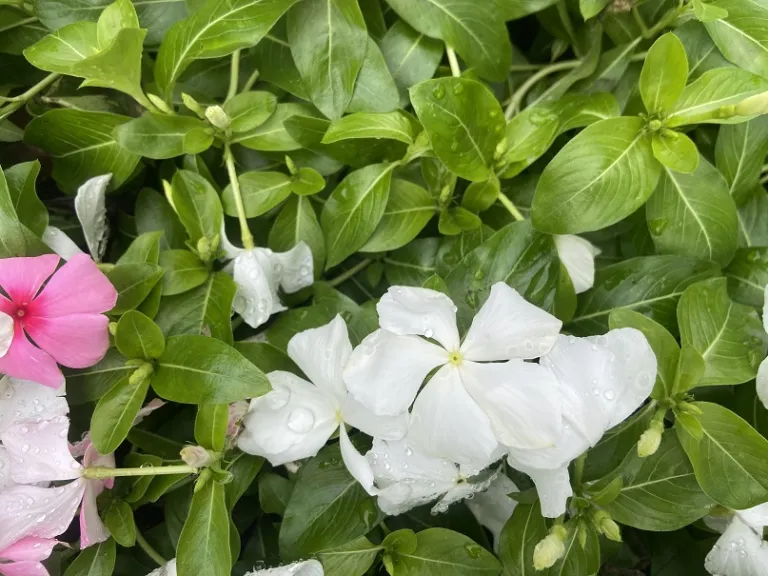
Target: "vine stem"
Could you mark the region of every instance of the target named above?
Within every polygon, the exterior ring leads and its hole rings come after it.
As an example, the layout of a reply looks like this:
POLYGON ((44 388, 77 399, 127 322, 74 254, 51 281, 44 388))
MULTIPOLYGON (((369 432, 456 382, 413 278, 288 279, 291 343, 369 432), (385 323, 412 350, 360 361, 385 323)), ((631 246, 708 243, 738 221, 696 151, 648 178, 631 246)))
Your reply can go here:
POLYGON ((199 469, 186 465, 171 465, 167 466, 149 466, 133 468, 90 467, 84 470, 83 477, 90 479, 102 479, 118 477, 129 477, 180 474, 196 474, 199 469))
POLYGON ((456 54, 453 48, 446 44, 446 53, 449 61, 451 72, 454 77, 461 77, 461 71, 456 54))
POLYGON ((251 89, 258 79, 260 74, 257 68, 249 77, 246 81, 243 87, 242 92, 246 92, 251 89))
POLYGON ((11 104, 4 108, 0 108, 0 120, 4 119, 23 106, 27 101, 35 96, 59 79, 61 75, 57 73, 52 73, 32 87, 20 95, 15 97, 9 98, 1 97, 0 101, 11 104))
POLYGON ((240 54, 240 49, 233 51, 231 62, 231 66, 230 81, 228 91, 225 102, 233 98, 237 93, 239 82, 240 54))
POLYGON ((573 61, 565 61, 546 66, 534 74, 523 83, 515 92, 510 99, 505 112, 505 118, 509 121, 519 106, 528 91, 540 81, 547 76, 563 70, 575 68, 573 61))
POLYGON ((14 28, 19 27, 36 22, 38 18, 33 16, 28 18, 17 21, 4 27, 0 27, 0 32, 5 32, 13 29, 14 28))
POLYGON ((335 278, 327 282, 328 285, 332 287, 336 287, 366 268, 373 263, 373 259, 365 259, 360 262, 351 268, 345 271, 335 278))
POLYGON ((574 50, 580 57, 576 35, 565 1, 562 0, 557 3, 556 8, 559 16, 573 47, 574 50))
POLYGON ((167 563, 167 560, 161 555, 152 547, 138 530, 136 532, 136 542, 143 551, 155 562, 160 566, 162 566, 167 563))
POLYGON ((224 158, 236 206, 241 232, 241 238, 243 246, 246 250, 254 249, 254 241, 248 225, 239 182, 235 168, 234 160, 229 143, 225 143, 224 158))
POLYGON ((498 199, 501 203, 510 213, 516 221, 521 221, 525 219, 523 216, 511 200, 504 194, 500 192, 498 199))

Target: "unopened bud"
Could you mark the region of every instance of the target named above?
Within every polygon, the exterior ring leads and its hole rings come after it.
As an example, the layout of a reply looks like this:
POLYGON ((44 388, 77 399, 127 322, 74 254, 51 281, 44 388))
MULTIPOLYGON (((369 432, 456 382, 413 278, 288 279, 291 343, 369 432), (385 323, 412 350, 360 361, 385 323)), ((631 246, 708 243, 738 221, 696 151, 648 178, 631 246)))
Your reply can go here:
POLYGON ((447 205, 450 201, 452 197, 452 191, 450 186, 447 185, 442 188, 438 201, 441 206, 447 205))
POLYGON ((734 105, 728 105, 720 107, 717 110, 716 118, 729 118, 733 116, 737 115, 736 106, 734 105))
POLYGON ((764 92, 745 99, 735 106, 735 110, 738 115, 748 116, 768 113, 768 92, 764 92))
POLYGON ((181 97, 183 103, 189 110, 193 112, 201 118, 205 118, 205 110, 193 97, 186 93, 182 93, 181 97))
POLYGON ((164 100, 158 96, 151 93, 147 93, 147 97, 152 104, 158 109, 162 112, 168 114, 172 114, 173 112, 172 110, 164 100))
POLYGON ((681 401, 676 404, 675 408, 683 412, 697 416, 704 414, 699 407, 685 401, 681 401))
POLYGON ((655 132, 661 129, 662 125, 661 121, 657 119, 652 119, 648 124, 648 128, 653 132, 655 132))
POLYGON ((153 365, 148 362, 142 362, 134 372, 130 375, 129 380, 129 384, 132 386, 138 386, 148 378, 151 377, 154 371, 153 365))
POLYGON ((210 452, 201 446, 193 445, 187 445, 180 452, 181 458, 186 464, 195 468, 206 468, 214 462, 214 457, 210 452))
POLYGON ((205 117, 213 126, 222 130, 229 128, 231 121, 229 117, 221 107, 217 105, 213 105, 208 107, 205 111, 205 117))
POLYGON ((653 420, 646 431, 641 436, 638 442, 637 449, 638 456, 644 458, 655 454, 659 447, 661 442, 664 430, 664 426, 662 422, 655 420, 653 420))
POLYGON ((506 136, 497 144, 494 153, 494 157, 493 155, 494 160, 499 160, 502 156, 508 149, 508 140, 506 136))
POLYGON ((207 237, 203 236, 198 241, 196 246, 199 257, 203 262, 209 262, 213 256, 212 243, 207 237))
POLYGON ((108 327, 109 333, 113 336, 115 336, 117 332, 117 323, 115 322, 109 322, 108 327))
POLYGON ((619 527, 607 512, 603 510, 598 510, 593 516, 593 521, 598 531, 609 539, 616 542, 622 542, 621 533, 619 527))
POLYGON ((173 195, 173 188, 171 183, 164 179, 162 181, 163 190, 167 200, 175 212, 178 213, 178 212, 175 206, 173 195))
POLYGON ((288 169, 291 174, 293 175, 297 174, 298 170, 293 160, 287 155, 285 157, 285 162, 288 169))
POLYGON ((552 567, 565 553, 565 547, 564 543, 568 536, 568 531, 563 525, 555 525, 544 539, 537 543, 534 549, 533 558, 534 567, 537 571, 552 567))

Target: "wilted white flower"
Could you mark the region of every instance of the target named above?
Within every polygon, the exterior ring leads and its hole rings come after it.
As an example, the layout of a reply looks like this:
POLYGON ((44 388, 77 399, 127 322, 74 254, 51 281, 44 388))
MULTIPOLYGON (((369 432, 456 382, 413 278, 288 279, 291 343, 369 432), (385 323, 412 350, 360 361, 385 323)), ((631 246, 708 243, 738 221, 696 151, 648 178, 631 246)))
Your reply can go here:
POLYGON ((762 576, 768 573, 768 545, 762 538, 764 526, 768 526, 768 504, 763 504, 743 511, 733 511, 733 515, 724 530, 720 525, 714 525, 705 518, 705 522, 712 527, 716 527, 723 533, 705 559, 705 568, 710 574, 720 576, 762 576))
POLYGON ((574 287, 576 294, 584 293, 594 285, 595 268, 594 259, 601 251, 587 240, 575 235, 555 235, 554 239, 559 258, 566 269, 574 287))

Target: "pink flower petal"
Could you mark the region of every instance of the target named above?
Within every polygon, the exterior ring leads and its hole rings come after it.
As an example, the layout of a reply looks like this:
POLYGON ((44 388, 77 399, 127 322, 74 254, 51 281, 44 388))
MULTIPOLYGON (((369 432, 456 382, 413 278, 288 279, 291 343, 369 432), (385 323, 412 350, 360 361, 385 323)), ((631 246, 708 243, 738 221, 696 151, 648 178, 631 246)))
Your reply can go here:
POLYGON ((24 561, 7 564, 0 565, 3 571, 2 574, 5 576, 49 576, 49 573, 45 567, 40 562, 32 561, 24 561))
POLYGON ((41 286, 54 272, 60 260, 59 255, 44 255, 36 257, 23 257, 0 259, 0 286, 16 305, 29 304, 37 294, 41 286))
POLYGON ((0 558, 18 562, 29 561, 41 561, 47 559, 50 555, 54 547, 58 544, 59 540, 33 537, 25 537, 4 550, 0 550, 0 558))
POLYGON ((17 310, 17 306, 7 298, 0 293, 0 312, 13 316, 17 310))
POLYGON ((85 492, 80 513, 80 545, 81 549, 106 541, 111 536, 99 516, 96 501, 97 496, 103 491, 103 482, 99 481, 87 480, 86 485, 85 492))
MULTIPOLYGON (((114 454, 102 455, 93 445, 88 436, 83 442, 86 446, 82 463, 84 468, 93 467, 100 467, 115 468, 116 464, 114 454)), ((104 487, 112 489, 114 485, 114 478, 108 478, 103 480, 91 481, 100 483, 104 486, 97 491, 100 494, 104 487)))
POLYGON ((69 526, 83 497, 86 481, 81 479, 60 487, 52 488, 43 488, 35 486, 17 485, 0 493, 0 527, 0 550, 5 549, 25 537, 54 538, 63 533, 69 526))
POLYGON ((97 314, 105 312, 113 308, 117 300, 117 292, 105 275, 101 272, 88 255, 79 254, 74 256, 56 273, 30 307, 30 314, 39 317, 51 317, 75 314, 97 314))
POLYGON ((12 344, 6 355, 0 358, 0 373, 15 378, 32 381, 53 388, 59 388, 64 382, 64 377, 53 358, 47 353, 33 345, 27 338, 18 321, 17 323, 12 344))
POLYGON ((101 314, 73 314, 53 317, 40 317, 32 316, 24 323, 26 332, 39 347, 51 355, 58 363, 71 368, 84 368, 92 366, 104 357, 109 346, 108 325, 109 319, 101 314))
POLYGON ((12 426, 0 434, 0 438, 11 457, 12 464, 11 477, 15 482, 25 484, 74 479, 81 477, 83 467, 70 456, 67 434, 70 420, 62 415, 52 419, 39 422, 27 421, 12 426))

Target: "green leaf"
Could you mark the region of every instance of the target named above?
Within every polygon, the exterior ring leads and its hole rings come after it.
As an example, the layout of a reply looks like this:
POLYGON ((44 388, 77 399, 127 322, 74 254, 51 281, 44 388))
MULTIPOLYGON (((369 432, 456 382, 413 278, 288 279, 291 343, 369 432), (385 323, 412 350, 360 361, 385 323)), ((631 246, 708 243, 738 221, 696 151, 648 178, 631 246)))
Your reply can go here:
POLYGON ((110 189, 119 188, 131 176, 139 162, 141 154, 130 153, 119 146, 113 137, 113 129, 130 121, 129 117, 113 114, 66 109, 55 109, 35 118, 26 126, 25 141, 48 152, 53 159, 53 178, 65 193, 74 195, 78 187, 91 178, 108 173, 112 174, 110 189))
POLYGON ((179 538, 177 553, 177 569, 179 576, 230 576, 232 565, 229 540, 230 536, 230 522, 225 497, 225 487, 212 479, 208 479, 202 487, 194 493, 187 518, 179 538))
POLYGON ((658 400, 663 400, 671 397, 673 385, 677 369, 680 349, 674 337, 661 325, 644 315, 629 309, 617 309, 609 314, 609 326, 611 330, 618 328, 633 328, 641 331, 646 338, 657 359, 657 377, 651 397, 658 400))
POLYGON ((229 417, 229 404, 200 404, 198 408, 194 429, 194 436, 197 443, 201 446, 209 450, 220 452, 224 449, 229 417))
POLYGON ((167 250, 160 253, 159 263, 164 271, 162 287, 162 296, 170 296, 180 294, 188 291, 206 282, 211 272, 207 266, 193 253, 187 250, 167 250))
MULTIPOLYGON (((285 200, 291 193, 292 182, 290 177, 280 172, 258 171, 241 173, 238 176, 246 217, 253 218, 264 214, 285 200)), ((237 209, 231 185, 223 191, 222 200, 225 213, 230 216, 237 217, 237 209)))
POLYGON ((164 350, 165 344, 163 335, 161 330, 153 321, 143 314, 134 310, 130 310, 122 315, 117 325, 117 330, 115 334, 115 344, 119 351, 127 358, 142 358, 146 360, 160 357, 164 350))
POLYGON ((327 255, 326 269, 333 267, 361 248, 371 236, 384 215, 389 197, 391 178, 396 164, 383 163, 370 165, 347 175, 331 194, 323 209, 320 221, 324 232, 327 255))
POLYGON ((415 238, 427 224, 435 213, 436 207, 434 200, 427 190, 406 180, 394 179, 391 184, 387 206, 379 223, 369 240, 360 248, 360 252, 383 252, 396 249, 406 245, 415 238))
POLYGON ((256 46, 277 21, 298 0, 205 0, 193 14, 175 24, 164 37, 154 67, 155 82, 165 98, 169 100, 178 79, 191 62, 198 59, 217 58, 229 55, 236 50, 256 46))
POLYGON ((122 501, 114 501, 107 509, 104 515, 104 523, 115 541, 123 547, 131 547, 135 545, 136 537, 136 529, 133 512, 130 505, 126 502, 122 501))
POLYGON ((408 89, 422 81, 432 78, 442 58, 444 49, 443 43, 418 32, 402 20, 398 20, 388 29, 381 42, 381 50, 387 65, 399 90, 401 103, 408 103, 408 89))
POLYGON ((16 218, 33 233, 40 238, 48 225, 48 212, 45 206, 38 197, 35 186, 36 180, 40 170, 39 160, 17 164, 5 170, 5 177, 11 206, 16 218))
POLYGON ((747 71, 734 68, 720 68, 705 72, 696 80, 686 86, 669 115, 667 125, 671 127, 702 122, 721 122, 718 111, 721 107, 738 103, 748 97, 768 90, 768 81, 747 71))
POLYGON ((317 553, 317 557, 321 561, 325 573, 341 576, 363 576, 371 568, 381 548, 373 545, 366 537, 360 537, 333 549, 325 550, 317 553))
POLYGON ((312 251, 313 257, 314 271, 322 271, 325 259, 325 238, 310 200, 306 197, 292 196, 286 203, 275 221, 269 235, 269 246, 273 251, 282 252, 289 250, 301 241, 305 241, 312 251))
POLYGON ((628 309, 645 314, 675 334, 677 330, 676 313, 678 299, 687 287, 697 282, 717 275, 720 271, 715 264, 674 256, 652 256, 634 258, 599 269, 596 273, 594 287, 579 298, 579 304, 575 315, 568 327, 574 334, 585 335, 604 333, 608 328, 608 316, 615 309, 628 309))
POLYGON ((495 148, 503 136, 504 120, 500 105, 494 96, 485 86, 473 80, 449 77, 424 81, 410 89, 411 101, 422 125, 429 136, 435 153, 448 168, 459 176, 471 181, 484 181, 491 177, 495 148))
POLYGON ((139 193, 136 201, 135 212, 135 221, 137 232, 142 234, 158 230, 162 235, 160 239, 160 245, 161 249, 180 248, 185 247, 186 232, 178 217, 166 199, 157 192, 148 188, 144 188, 139 193))
POLYGON ((133 240, 126 250, 117 261, 117 264, 133 264, 140 263, 159 264, 160 245, 163 234, 162 232, 147 232, 141 234, 133 240))
POLYGON ((225 112, 229 117, 231 122, 230 127, 234 133, 251 131, 266 122, 275 111, 277 107, 277 98, 274 94, 264 91, 250 91, 240 93, 224 103, 223 108, 225 112))
POLYGON ((128 379, 121 380, 100 399, 94 410, 91 420, 90 436, 98 451, 103 454, 112 454, 126 438, 145 399, 149 388, 149 379, 145 378, 136 384, 132 384, 128 379))
POLYGON ((648 52, 641 73, 639 81, 639 90, 646 109, 650 114, 663 114, 672 108, 684 90, 688 74, 688 62, 684 46, 678 37, 672 33, 666 33, 656 40, 648 52))
POLYGON ((697 19, 702 22, 712 22, 727 17, 728 13, 725 9, 715 6, 709 3, 706 3, 701 0, 693 0, 692 2, 694 13, 697 19))
POLYGON ((417 575, 422 576, 467 576, 472 575, 497 576, 501 570, 499 562, 492 554, 465 535, 442 528, 430 528, 417 533, 417 549, 409 554, 399 552, 394 555, 395 576, 417 575))
POLYGON ((179 170, 173 175, 172 186, 172 205, 188 234, 190 242, 195 246, 201 238, 205 237, 211 240, 221 233, 223 215, 223 211, 218 194, 209 181, 197 173, 187 170, 179 170))
POLYGON ((534 576, 536 572, 533 565, 533 552, 536 545, 546 537, 548 529, 545 521, 541 514, 538 500, 532 504, 518 503, 512 515, 503 528, 499 540, 499 557, 504 567, 504 576, 534 576))
POLYGON ((461 205, 465 208, 469 210, 478 212, 486 210, 492 206, 498 199, 500 192, 500 182, 495 175, 484 182, 474 182, 469 185, 462 196, 461 205))
POLYGON ((653 192, 659 177, 660 166, 652 154, 651 139, 643 130, 644 121, 633 116, 603 120, 589 126, 566 144, 544 170, 538 182, 532 208, 532 221, 539 230, 559 234, 586 232, 606 227, 628 216, 643 204, 653 192))
POLYGON ((768 500, 768 442, 745 421, 725 407, 705 402, 697 402, 693 405, 703 412, 698 418, 703 430, 703 437, 699 442, 682 427, 675 426, 678 438, 693 466, 697 481, 706 494, 720 505, 737 510, 750 508, 768 500))
POLYGON ((676 436, 668 430, 664 435, 660 446, 656 453, 646 458, 639 457, 635 451, 630 452, 617 474, 624 480, 618 496, 603 507, 615 521, 643 530, 658 531, 671 531, 685 527, 708 514, 714 503, 699 487, 693 470, 676 436))
POLYGON ((83 370, 66 372, 67 381, 72 383, 67 399, 71 406, 97 401, 121 380, 126 380, 136 368, 126 364, 126 359, 114 348, 108 350, 103 359, 93 366, 83 370))
POLYGON ((339 446, 335 444, 324 448, 303 466, 287 507, 280 530, 280 554, 285 561, 291 561, 342 545, 369 532, 378 521, 379 514, 373 498, 369 496, 357 481, 350 475, 342 461, 339 446))
POLYGON ((362 112, 348 115, 332 122, 323 138, 321 143, 331 143, 344 140, 366 138, 380 138, 397 140, 406 144, 412 144, 418 132, 418 125, 405 113, 401 111, 381 114, 362 112))
POLYGON ((358 75, 352 97, 346 109, 350 113, 387 113, 395 111, 398 107, 399 101, 399 95, 397 87, 380 49, 374 40, 368 37, 367 51, 358 75))
POLYGON ((699 163, 699 153, 694 142, 689 137, 684 134, 670 130, 667 130, 660 133, 653 134, 652 141, 652 148, 654 157, 666 167, 677 172, 688 173, 694 172, 699 163))
POLYGON ((734 301, 760 309, 764 304, 765 287, 768 282, 768 248, 742 248, 738 249, 732 261, 724 271, 724 275, 728 278, 728 290, 734 301))
POLYGON ((436 260, 439 243, 439 238, 424 238, 415 240, 402 248, 388 254, 383 260, 385 267, 384 271, 387 281, 393 285, 404 285, 421 286, 429 278, 436 273, 436 260))
POLYGON ((264 124, 251 131, 239 134, 232 140, 252 150, 283 152, 297 150, 302 147, 288 132, 284 125, 284 121, 294 116, 311 116, 316 113, 312 108, 304 104, 290 103, 277 104, 277 109, 264 124))
POLYGON ((727 15, 720 20, 704 23, 714 42, 726 58, 738 66, 764 77, 768 77, 768 32, 763 24, 764 19, 768 16, 768 6, 764 1, 748 2, 740 0, 718 0, 709 4, 712 8, 727 11, 727 15))
POLYGON ((737 208, 738 212, 739 230, 739 243, 741 247, 758 246, 768 246, 768 219, 763 218, 762 216, 768 208, 768 194, 762 186, 756 186, 749 193, 745 202, 737 208))
POLYGON ((351 100, 356 79, 363 63, 368 47, 368 37, 364 20, 356 0, 304 0, 288 13, 287 34, 294 61, 312 101, 321 112, 331 119, 340 118, 351 100))
POLYGON ((326 184, 325 180, 322 175, 312 168, 307 167, 303 167, 295 174, 291 183, 291 191, 300 196, 306 196, 313 195, 323 190, 326 184))
POLYGON ((460 206, 443 209, 440 213, 438 224, 438 230, 441 234, 449 236, 459 234, 464 231, 468 231, 476 229, 482 226, 482 222, 477 215, 460 206))
POLYGON ((115 131, 115 138, 121 147, 132 153, 155 159, 171 158, 185 154, 197 154, 203 152, 209 148, 213 141, 212 129, 203 121, 189 116, 163 115, 148 112, 139 117, 119 126, 115 131))
POLYGON ((24 131, 7 120, 0 120, 0 142, 7 143, 18 142, 24 139, 24 131))
POLYGON ((222 404, 260 396, 270 390, 270 385, 265 375, 233 348, 227 344, 216 339, 194 335, 179 335, 167 339, 165 352, 157 363, 156 371, 152 381, 153 388, 161 397, 174 402, 189 404, 222 404))
POLYGON ((305 86, 293 59, 290 47, 286 39, 285 24, 285 19, 281 19, 257 45, 254 50, 256 64, 260 79, 284 90, 304 100, 309 100, 305 86))
POLYGON ((258 482, 259 504, 264 512, 270 514, 276 514, 283 516, 293 489, 293 485, 290 480, 276 474, 270 473, 260 475, 258 482))
POLYGON ((729 194, 724 180, 717 170, 703 158, 692 175, 676 172, 665 167, 657 188, 645 207, 648 226, 657 252, 695 257, 705 260, 710 260, 726 265, 732 258, 738 244, 738 223, 736 207, 729 194))
POLYGON ((730 193, 738 205, 744 203, 749 197, 759 179, 762 165, 768 151, 768 117, 762 116, 744 123, 732 125, 724 125, 719 129, 715 148, 715 162, 718 169, 725 178, 728 184, 730 193))
POLYGON ((108 278, 118 292, 118 297, 116 305, 109 313, 118 315, 138 307, 147 297, 163 275, 163 269, 156 265, 143 263, 139 264, 118 264, 107 273, 108 278))
POLYGON ((600 557, 600 542, 596 533, 587 528, 587 537, 583 548, 579 541, 579 523, 571 522, 568 538, 565 542, 565 552, 563 557, 554 564, 547 572, 547 576, 559 576, 563 574, 585 574, 592 575, 597 574, 601 566, 600 557))
POLYGON ((388 3, 401 18, 418 31, 430 37, 439 39, 455 49, 465 62, 483 78, 493 81, 501 81, 506 78, 511 61, 512 50, 503 20, 494 9, 478 10, 475 0, 388 0, 388 3))
POLYGON ((114 539, 109 539, 104 542, 89 547, 81 551, 77 557, 67 569, 63 576, 110 576, 113 572, 115 564, 116 554, 116 548, 114 539))
POLYGON ((746 306, 732 302, 727 291, 726 278, 715 278, 687 288, 680 299, 678 310, 678 320, 682 346, 689 345, 700 353, 706 364, 706 370, 700 385, 719 385, 740 384, 755 378, 760 362, 765 358, 768 342, 761 321, 756 311, 746 306))
POLYGON ((684 345, 681 349, 678 361, 677 369, 672 388, 672 394, 675 395, 698 386, 706 370, 706 366, 703 357, 691 345, 684 345))

